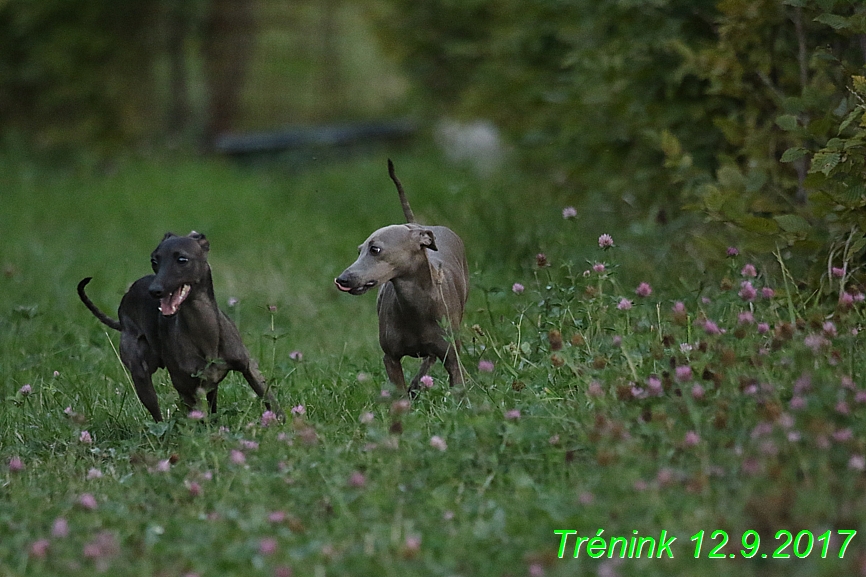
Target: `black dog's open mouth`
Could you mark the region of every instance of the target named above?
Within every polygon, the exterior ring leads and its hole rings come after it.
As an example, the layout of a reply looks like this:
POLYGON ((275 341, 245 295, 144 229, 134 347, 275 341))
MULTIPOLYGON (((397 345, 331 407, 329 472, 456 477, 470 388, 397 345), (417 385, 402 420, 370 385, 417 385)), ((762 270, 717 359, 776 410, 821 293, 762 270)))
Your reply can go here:
POLYGON ((189 295, 191 288, 190 284, 184 284, 177 290, 160 299, 160 305, 159 309, 164 316, 171 316, 177 313, 180 306, 189 295))
POLYGON ((368 290, 376 285, 377 281, 373 280, 369 281, 363 285, 355 287, 345 285, 341 283, 339 279, 335 279, 335 284, 340 291, 346 292, 352 295, 360 295, 364 293, 368 290))

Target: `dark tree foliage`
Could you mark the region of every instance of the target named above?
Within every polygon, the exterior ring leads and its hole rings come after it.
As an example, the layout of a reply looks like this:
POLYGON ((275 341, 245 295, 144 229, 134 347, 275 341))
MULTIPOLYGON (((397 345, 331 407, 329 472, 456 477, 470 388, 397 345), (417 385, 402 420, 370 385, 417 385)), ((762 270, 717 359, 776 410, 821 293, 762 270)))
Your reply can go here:
POLYGON ((121 3, 104 0, 10 0, 0 4, 0 131, 4 137, 15 136, 27 146, 52 152, 61 151, 105 153, 142 142, 158 141, 169 135, 176 143, 187 131, 193 119, 190 72, 191 53, 198 52, 206 95, 204 130, 207 141, 233 127, 239 114, 240 98, 255 32, 254 4, 249 0, 131 0, 121 3))
POLYGON ((863 97, 856 86, 866 60, 866 4, 859 0, 508 0, 389 0, 390 11, 380 14, 384 41, 430 95, 446 94, 440 113, 490 118, 505 130, 525 162, 577 200, 586 193, 602 191, 647 215, 662 207, 674 212, 683 207, 705 213, 710 224, 693 237, 713 250, 734 240, 747 249, 770 250, 785 246, 815 260, 821 248, 844 236, 851 260, 864 249, 863 234, 863 97))
POLYGON ((97 141, 111 145, 141 130, 149 104, 145 88, 151 81, 147 55, 152 42, 149 33, 153 31, 154 2, 150 0, 131 0, 121 4, 104 0, 10 0, 0 4, 0 124, 6 133, 17 130, 30 135, 37 145, 47 149, 97 141))
MULTIPOLYGON (((635 0, 611 2, 591 2, 583 0, 478 0, 462 2, 447 0, 392 0, 393 11, 382 17, 386 41, 404 61, 407 70, 435 97, 442 93, 442 78, 448 78, 446 113, 493 119, 525 153, 525 159, 574 191, 598 189, 637 197, 652 204, 671 200, 661 168, 663 157, 659 143, 662 130, 674 130, 688 148, 707 152, 719 146, 723 135, 712 123, 711 114, 730 105, 725 97, 706 97, 707 81, 683 67, 682 51, 709 48, 716 37, 714 25, 718 14, 714 0, 635 0)), ((715 157, 709 152, 694 156, 712 170, 715 157)))
POLYGON ((205 25, 203 50, 205 74, 209 99, 207 118, 204 137, 207 143, 212 143, 221 133, 230 131, 235 125, 240 112, 241 91, 252 50, 255 22, 252 2, 248 0, 210 0, 205 25))
MULTIPOLYGON (((862 116, 863 95, 857 92, 854 79, 863 74, 866 60, 866 4, 847 0, 787 0, 729 0, 719 4, 722 11, 718 23, 718 42, 708 49, 685 53, 685 65, 709 82, 708 92, 732 99, 737 105, 725 114, 713 117, 713 122, 725 135, 725 148, 715 153, 721 162, 714 175, 689 168, 688 151, 671 139, 665 152, 686 195, 715 221, 734 225, 764 249, 796 244, 806 255, 849 231, 852 224, 863 230, 855 215, 841 204, 828 211, 827 201, 830 185, 823 153, 811 155, 844 135, 856 136, 862 116), (785 153, 793 145, 797 150, 785 153)), ((845 153, 846 162, 862 155, 862 149, 851 145, 845 153)), ((851 179, 846 186, 862 184, 851 179)), ((855 204, 862 205, 862 197, 855 204)))

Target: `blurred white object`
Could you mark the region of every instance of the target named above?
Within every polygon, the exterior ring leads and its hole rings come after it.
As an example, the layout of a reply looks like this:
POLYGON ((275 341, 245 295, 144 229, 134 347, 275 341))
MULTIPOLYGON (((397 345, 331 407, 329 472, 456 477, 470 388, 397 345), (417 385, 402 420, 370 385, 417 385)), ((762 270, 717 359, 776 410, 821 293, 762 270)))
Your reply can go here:
POLYGON ((435 138, 437 143, 442 149, 449 161, 456 163, 469 164, 481 177, 489 177, 500 169, 504 161, 505 151, 497 127, 491 122, 483 120, 478 120, 468 123, 463 123, 448 119, 443 119, 438 124, 435 130, 435 138))

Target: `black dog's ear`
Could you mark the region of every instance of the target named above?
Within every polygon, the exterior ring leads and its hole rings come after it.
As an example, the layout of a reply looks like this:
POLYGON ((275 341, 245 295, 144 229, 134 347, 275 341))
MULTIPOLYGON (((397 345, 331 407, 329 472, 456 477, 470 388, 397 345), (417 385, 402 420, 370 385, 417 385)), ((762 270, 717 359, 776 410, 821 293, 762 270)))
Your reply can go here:
POLYGON ((420 229, 415 232, 420 236, 420 243, 421 247, 425 247, 431 250, 438 251, 438 249, 435 243, 435 238, 432 229, 420 229))
POLYGON ((209 242, 204 234, 195 231, 191 231, 188 236, 188 237, 193 239, 197 241, 200 247, 205 251, 209 251, 209 242))
POLYGON ((166 232, 162 240, 163 241, 164 241, 170 238, 176 237, 177 235, 172 232, 166 232))

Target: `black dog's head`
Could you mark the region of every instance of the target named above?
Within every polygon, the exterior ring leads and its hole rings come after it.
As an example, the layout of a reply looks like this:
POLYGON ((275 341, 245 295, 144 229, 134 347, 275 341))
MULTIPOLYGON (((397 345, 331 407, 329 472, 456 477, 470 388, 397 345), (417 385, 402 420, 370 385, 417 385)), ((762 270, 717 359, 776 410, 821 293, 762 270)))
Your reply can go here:
POLYGON ((168 232, 151 255, 151 262, 155 276, 149 288, 150 295, 160 300, 160 310, 164 316, 170 316, 177 313, 181 305, 198 285, 210 277, 210 271, 207 259, 210 244, 204 235, 194 231, 186 236, 179 236, 168 232))

